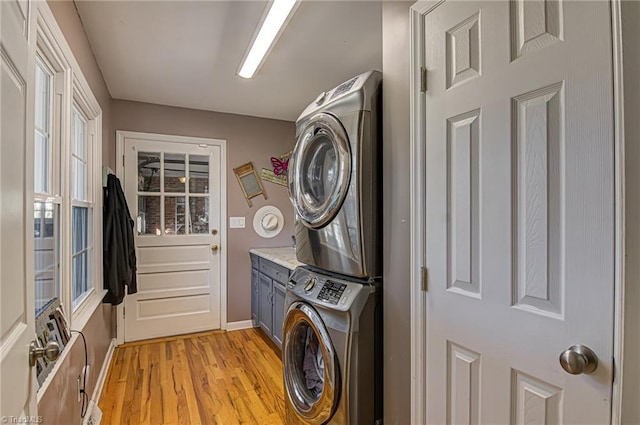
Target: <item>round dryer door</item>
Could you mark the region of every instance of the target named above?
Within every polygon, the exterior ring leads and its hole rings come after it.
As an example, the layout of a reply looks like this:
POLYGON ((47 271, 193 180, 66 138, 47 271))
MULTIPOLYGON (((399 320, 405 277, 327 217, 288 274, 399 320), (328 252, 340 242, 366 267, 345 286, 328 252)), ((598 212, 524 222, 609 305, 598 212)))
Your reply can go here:
POLYGON ((298 215, 306 226, 312 228, 320 228, 325 226, 336 216, 342 205, 347 193, 351 170, 351 156, 348 137, 339 120, 327 113, 318 113, 311 118, 308 124, 300 135, 291 158, 292 167, 289 173, 289 189, 291 199, 298 215))
POLYGON ((290 306, 283 326, 284 334, 283 349, 284 379, 287 401, 296 413, 307 425, 321 425, 328 421, 334 414, 339 396, 339 373, 336 354, 328 333, 318 313, 310 305, 303 302, 295 302, 290 306))

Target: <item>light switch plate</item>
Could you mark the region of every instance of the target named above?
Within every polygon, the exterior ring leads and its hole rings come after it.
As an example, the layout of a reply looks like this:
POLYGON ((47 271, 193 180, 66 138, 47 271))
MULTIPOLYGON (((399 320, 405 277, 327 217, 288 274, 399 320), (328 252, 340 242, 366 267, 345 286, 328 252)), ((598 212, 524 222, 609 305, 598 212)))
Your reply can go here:
POLYGON ((232 228, 245 228, 245 217, 230 217, 230 222, 229 227, 232 228))

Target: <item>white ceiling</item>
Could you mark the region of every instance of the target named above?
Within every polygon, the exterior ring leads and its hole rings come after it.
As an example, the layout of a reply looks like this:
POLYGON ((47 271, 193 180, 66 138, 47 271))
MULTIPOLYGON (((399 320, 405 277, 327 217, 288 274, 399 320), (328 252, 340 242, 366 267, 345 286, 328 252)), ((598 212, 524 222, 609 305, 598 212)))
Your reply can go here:
POLYGON ((306 1, 302 2, 254 79, 247 80, 235 75, 268 3, 264 1, 76 1, 77 9, 112 98, 288 120, 293 121, 320 92, 330 89, 353 76, 371 69, 381 69, 382 54, 381 1, 306 1))

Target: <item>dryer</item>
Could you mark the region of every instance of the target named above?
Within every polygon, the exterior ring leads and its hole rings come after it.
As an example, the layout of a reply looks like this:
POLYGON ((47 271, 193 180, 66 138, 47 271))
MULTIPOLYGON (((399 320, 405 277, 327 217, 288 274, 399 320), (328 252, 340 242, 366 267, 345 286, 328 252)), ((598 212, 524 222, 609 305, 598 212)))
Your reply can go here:
POLYGON ((296 122, 296 144, 289 163, 288 179, 289 193, 295 212, 296 255, 300 262, 328 271, 358 278, 373 279, 381 276, 381 153, 381 72, 370 71, 355 77, 327 92, 323 93, 305 109, 296 122))
POLYGON ((283 328, 283 343, 282 350, 285 393, 285 424, 290 425, 319 425, 323 424, 340 425, 381 424, 382 406, 381 342, 379 330, 381 315, 380 293, 378 283, 358 283, 298 267, 291 276, 285 299, 286 315, 283 328))

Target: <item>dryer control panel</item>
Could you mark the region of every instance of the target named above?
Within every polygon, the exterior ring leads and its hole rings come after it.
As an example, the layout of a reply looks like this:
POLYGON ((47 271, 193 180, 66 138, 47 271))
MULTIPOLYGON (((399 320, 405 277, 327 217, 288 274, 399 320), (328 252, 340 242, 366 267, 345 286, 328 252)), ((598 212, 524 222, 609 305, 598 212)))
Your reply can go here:
POLYGON ((327 280, 318 294, 317 299, 325 301, 335 305, 337 305, 345 290, 347 285, 342 283, 332 282, 331 280, 327 280))

